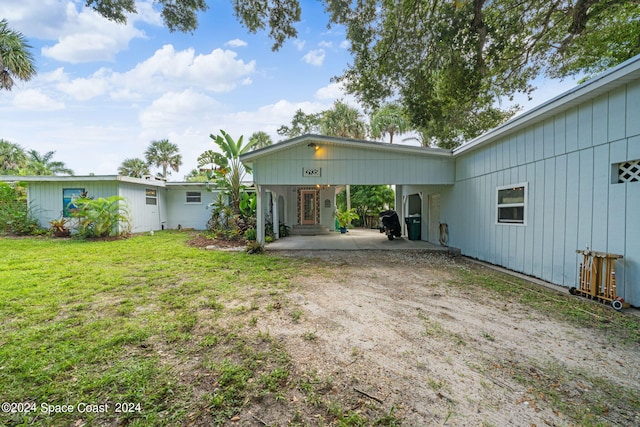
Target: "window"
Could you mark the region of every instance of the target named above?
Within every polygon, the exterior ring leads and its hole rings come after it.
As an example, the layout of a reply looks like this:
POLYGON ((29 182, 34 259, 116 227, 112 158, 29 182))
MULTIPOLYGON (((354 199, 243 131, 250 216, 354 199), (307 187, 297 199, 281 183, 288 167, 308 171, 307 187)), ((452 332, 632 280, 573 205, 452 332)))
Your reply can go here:
POLYGON ((63 217, 68 218, 70 217, 72 212, 78 208, 72 203, 77 199, 86 196, 85 189, 83 188, 68 188, 63 190, 63 217))
POLYGON ((145 190, 146 196, 146 204, 149 205, 157 205, 157 190, 153 189, 146 188, 145 190))
POLYGON ((520 224, 524 225, 526 221, 527 187, 526 183, 525 183, 506 186, 497 187, 497 223, 502 224, 520 224))
POLYGON ((617 183, 625 183, 640 182, 640 160, 635 160, 617 164, 617 183))
POLYGON ((201 192, 188 192, 190 191, 186 192, 186 203, 201 203, 201 192))

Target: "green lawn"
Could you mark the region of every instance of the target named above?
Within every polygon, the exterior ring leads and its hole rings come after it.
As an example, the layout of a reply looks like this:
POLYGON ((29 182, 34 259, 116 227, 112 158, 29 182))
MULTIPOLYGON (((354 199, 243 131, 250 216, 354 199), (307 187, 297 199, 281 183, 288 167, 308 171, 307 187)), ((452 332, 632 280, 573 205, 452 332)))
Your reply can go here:
POLYGON ((70 425, 77 421, 86 425, 123 423, 131 425, 177 425, 207 413, 213 423, 226 421, 237 412, 241 396, 273 388, 269 375, 275 371, 275 382, 285 379, 289 361, 285 353, 267 336, 238 337, 237 331, 245 325, 229 322, 228 313, 256 310, 286 290, 296 266, 294 261, 274 257, 204 250, 190 247, 185 243, 189 236, 183 233, 164 232, 115 241, 97 241, 0 238, 0 402, 28 402, 22 414, 8 414, 5 406, 0 414, 0 425, 70 425), (227 382, 224 394, 216 393, 200 378, 215 374, 227 382), (246 379, 253 376, 265 379, 261 390, 246 390, 246 379), (73 405, 73 413, 54 413, 71 409, 61 405, 73 405), (266 361, 258 367, 251 359, 266 361), (240 305, 225 308, 234 301, 240 301, 240 305))

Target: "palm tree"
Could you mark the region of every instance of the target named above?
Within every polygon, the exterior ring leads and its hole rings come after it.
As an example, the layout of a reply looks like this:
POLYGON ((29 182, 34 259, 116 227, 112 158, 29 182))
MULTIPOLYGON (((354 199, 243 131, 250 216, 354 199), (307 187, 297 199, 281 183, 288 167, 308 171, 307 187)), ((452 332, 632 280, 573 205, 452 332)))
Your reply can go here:
POLYGON ((252 149, 257 149, 264 148, 268 146, 272 145, 273 142, 271 137, 265 132, 261 131, 257 131, 252 134, 249 139, 249 143, 252 147, 252 149))
POLYGON ((118 174, 121 175, 140 178, 144 175, 150 175, 149 165, 143 160, 139 158, 130 158, 124 160, 121 165, 118 169, 118 174))
POLYGON ((1 139, 0 140, 0 174, 17 174, 28 165, 28 161, 27 155, 24 150, 20 145, 1 139))
POLYGON ((30 80, 36 73, 33 56, 29 50, 32 48, 21 33, 9 28, 6 18, 0 21, 0 89, 11 90, 14 84, 14 79, 18 79, 24 81, 30 80))
POLYGON ((322 117, 320 121, 320 130, 323 135, 360 139, 364 139, 366 135, 366 125, 362 119, 360 112, 356 109, 337 99, 334 104, 333 108, 322 113, 322 117))
POLYGON ((158 167, 162 167, 162 177, 166 179, 167 177, 167 170, 170 168, 178 173, 179 169, 179 166, 182 165, 182 157, 179 153, 177 145, 170 142, 166 139, 157 141, 153 141, 144 153, 148 164, 158 167))
POLYGON ((65 163, 60 161, 51 161, 51 160, 56 151, 49 151, 43 155, 34 150, 29 150, 27 153, 29 162, 27 168, 27 174, 42 176, 45 175, 52 175, 63 174, 72 175, 74 174, 72 170, 66 167, 65 163))
POLYGON ((371 117, 371 126, 372 136, 375 138, 383 137, 388 134, 390 138, 390 143, 393 143, 393 138, 394 134, 402 134, 412 129, 409 121, 399 105, 393 104, 387 104, 373 113, 371 117))

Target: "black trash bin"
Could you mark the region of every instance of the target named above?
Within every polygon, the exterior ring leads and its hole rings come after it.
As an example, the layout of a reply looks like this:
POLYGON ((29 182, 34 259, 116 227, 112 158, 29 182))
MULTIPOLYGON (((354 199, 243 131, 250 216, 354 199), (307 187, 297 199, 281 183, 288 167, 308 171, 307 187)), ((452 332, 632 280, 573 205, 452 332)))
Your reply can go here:
POLYGON ((421 240, 421 216, 410 216, 405 218, 405 222, 407 226, 408 234, 408 240, 421 240))

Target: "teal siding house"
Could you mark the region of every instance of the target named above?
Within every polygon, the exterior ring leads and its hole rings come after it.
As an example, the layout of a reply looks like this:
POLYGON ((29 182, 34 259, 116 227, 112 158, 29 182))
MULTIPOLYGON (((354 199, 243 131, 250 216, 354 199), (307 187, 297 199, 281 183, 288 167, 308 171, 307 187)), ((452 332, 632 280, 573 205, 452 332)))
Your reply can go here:
POLYGON ((335 195, 348 184, 388 184, 396 187, 396 209, 400 217, 421 216, 421 240, 457 248, 464 255, 566 287, 577 287, 579 264, 582 258, 575 250, 585 249, 622 255, 616 262, 617 294, 633 305, 640 306, 640 57, 636 57, 517 117, 452 151, 311 135, 295 138, 243 155, 240 160, 252 167, 258 199, 258 237, 263 240, 266 221, 294 226, 319 226, 330 230, 334 229, 335 195))
POLYGON ((28 205, 41 227, 48 228, 51 220, 70 216, 66 208, 73 199, 83 194, 95 198, 104 198, 116 195, 123 197, 131 217, 132 233, 166 229, 189 228, 205 230, 212 212, 206 208, 217 199, 218 191, 209 191, 204 183, 190 182, 169 182, 153 177, 137 178, 115 175, 104 176, 0 176, 0 181, 11 182, 21 182, 27 184, 28 205))

